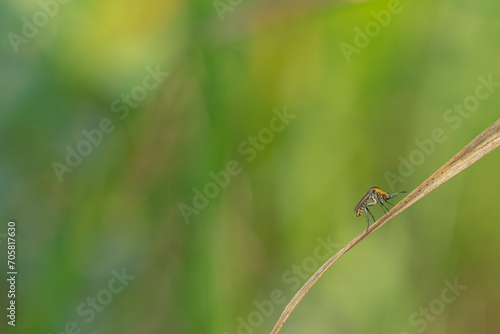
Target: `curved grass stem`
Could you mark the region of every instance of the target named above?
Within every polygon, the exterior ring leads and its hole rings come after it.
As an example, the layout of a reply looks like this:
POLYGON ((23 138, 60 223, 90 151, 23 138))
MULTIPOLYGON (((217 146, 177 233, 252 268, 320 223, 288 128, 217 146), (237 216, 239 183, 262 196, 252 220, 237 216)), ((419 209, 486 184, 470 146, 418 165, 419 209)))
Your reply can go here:
POLYGON ((479 135, 447 162, 397 204, 386 214, 369 227, 367 231, 360 234, 334 255, 321 266, 302 287, 295 295, 287 305, 270 334, 277 334, 281 329, 292 312, 303 298, 325 271, 345 253, 366 237, 424 197, 437 188, 470 166, 495 149, 500 145, 500 119, 499 119, 479 135))

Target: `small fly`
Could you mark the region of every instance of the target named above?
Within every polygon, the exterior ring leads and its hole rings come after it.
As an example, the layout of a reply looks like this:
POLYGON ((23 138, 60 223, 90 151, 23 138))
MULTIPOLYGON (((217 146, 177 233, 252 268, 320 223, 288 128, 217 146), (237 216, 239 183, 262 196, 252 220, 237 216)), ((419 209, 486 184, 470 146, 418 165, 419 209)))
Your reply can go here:
POLYGON ((372 213, 369 211, 368 206, 372 206, 378 204, 380 205, 385 213, 389 211, 385 205, 384 206, 384 201, 392 206, 392 204, 387 200, 392 198, 396 195, 402 193, 406 193, 406 191, 403 191, 392 194, 385 192, 379 187, 371 187, 366 194, 362 197, 358 203, 355 208, 356 217, 361 216, 363 210, 366 216, 368 225, 367 231, 369 227, 369 221, 368 212, 374 221, 375 223, 375 219, 372 213))

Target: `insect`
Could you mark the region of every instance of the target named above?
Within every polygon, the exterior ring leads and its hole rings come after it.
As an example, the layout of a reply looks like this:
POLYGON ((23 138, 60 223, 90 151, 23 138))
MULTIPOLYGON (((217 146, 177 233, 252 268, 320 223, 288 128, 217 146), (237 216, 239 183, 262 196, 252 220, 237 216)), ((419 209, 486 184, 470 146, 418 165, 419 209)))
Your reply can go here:
POLYGON ((360 200, 356 206, 354 210, 357 218, 361 215, 364 210, 366 216, 368 225, 367 231, 370 225, 369 222, 368 212, 374 221, 375 223, 375 219, 373 215, 369 210, 368 207, 378 204, 380 205, 385 213, 389 211, 384 204, 384 200, 387 204, 394 205, 387 201, 392 198, 396 195, 402 193, 406 193, 406 191, 402 191, 391 194, 387 192, 384 192, 381 188, 377 187, 371 187, 368 191, 360 200))

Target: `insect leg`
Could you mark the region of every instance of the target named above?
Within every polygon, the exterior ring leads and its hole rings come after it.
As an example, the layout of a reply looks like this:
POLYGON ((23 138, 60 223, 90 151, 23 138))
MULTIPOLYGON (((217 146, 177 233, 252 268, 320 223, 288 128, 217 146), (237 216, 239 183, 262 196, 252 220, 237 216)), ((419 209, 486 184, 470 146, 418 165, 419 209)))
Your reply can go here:
POLYGON ((389 211, 385 205, 384 205, 383 201, 386 201, 382 195, 378 194, 377 193, 377 198, 378 202, 382 208, 385 214, 386 213, 389 211))
POLYGON ((388 201, 384 198, 383 199, 384 201, 392 206, 395 206, 393 204, 388 201))
POLYGON ((370 227, 368 213, 370 214, 374 222, 375 222, 375 219, 372 213, 371 213, 367 207, 365 207, 365 212, 367 220, 367 230, 365 231, 368 231, 369 225, 370 227))

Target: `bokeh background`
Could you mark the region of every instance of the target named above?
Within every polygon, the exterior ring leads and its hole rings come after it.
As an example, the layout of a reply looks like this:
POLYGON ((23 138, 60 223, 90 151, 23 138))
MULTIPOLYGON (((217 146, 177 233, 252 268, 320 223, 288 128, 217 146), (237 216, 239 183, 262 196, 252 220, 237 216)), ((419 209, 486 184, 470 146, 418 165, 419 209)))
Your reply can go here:
MULTIPOLYGON (((500 4, 495 1, 250 1, 70 1, 66 3, 7 0, 0 3, 1 45, 0 181, 2 276, 0 283, 3 333, 269 333, 287 302, 325 256, 321 239, 335 252, 367 227, 364 217, 356 218, 352 209, 370 186, 378 186, 391 192, 415 187, 499 117, 500 86, 466 116, 446 111, 474 94, 481 77, 500 81, 500 4), (17 221, 17 327, 6 326, 6 225, 9 220, 17 221), (81 131, 97 129, 104 118, 114 125, 71 172, 64 173, 60 182, 53 168, 54 161, 65 164, 68 146, 74 149, 86 138, 81 131), (427 140, 435 129, 442 129, 446 137, 406 176, 391 185, 386 172, 398 173, 400 163, 418 149, 415 140, 427 140), (124 116, 112 104, 142 85, 150 67, 169 74, 124 116), (207 203, 198 198, 200 209, 183 218, 182 205, 193 206, 193 199, 233 160, 240 167, 207 203), (373 29, 366 44, 346 58, 340 45, 356 45, 357 28, 363 31, 373 29), (295 116, 269 140, 269 127, 277 111, 295 116), (109 294, 114 269, 132 277, 120 292, 109 294), (385 26, 376 23, 373 12, 380 14, 397 7, 385 26), (40 25, 35 32, 24 26, 35 20, 40 25), (255 154, 241 154, 255 144, 255 154), (454 122, 445 121, 444 115, 456 117, 454 122), (31 37, 23 40, 23 28, 31 37)), ((499 333, 500 327, 498 180, 500 152, 494 152, 392 221, 345 255, 320 280, 290 317, 281 333, 499 333), (442 302, 442 290, 455 281, 468 287, 451 303, 442 302)), ((374 216, 381 217, 382 210, 373 208, 374 216)))

